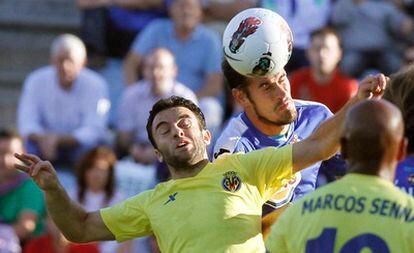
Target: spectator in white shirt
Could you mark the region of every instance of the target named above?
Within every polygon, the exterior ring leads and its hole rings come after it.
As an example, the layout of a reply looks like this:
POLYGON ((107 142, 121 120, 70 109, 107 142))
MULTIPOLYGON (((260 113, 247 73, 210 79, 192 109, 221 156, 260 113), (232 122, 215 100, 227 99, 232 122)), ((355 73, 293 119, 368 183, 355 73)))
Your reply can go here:
POLYGON ((74 35, 65 34, 57 37, 53 42, 51 48, 51 65, 36 70, 29 75, 25 81, 18 110, 18 127, 20 132, 25 139, 28 152, 33 152, 46 159, 70 164, 85 150, 95 146, 105 140, 107 116, 110 105, 107 95, 107 87, 105 81, 96 73, 85 67, 86 57, 86 50, 82 41, 74 35))

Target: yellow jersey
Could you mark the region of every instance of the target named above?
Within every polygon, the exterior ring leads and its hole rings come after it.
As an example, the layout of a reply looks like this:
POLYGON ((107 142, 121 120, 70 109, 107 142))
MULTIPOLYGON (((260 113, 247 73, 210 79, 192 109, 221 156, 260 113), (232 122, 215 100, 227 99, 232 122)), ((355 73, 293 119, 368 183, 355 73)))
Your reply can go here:
POLYGON ((114 235, 117 241, 123 241, 133 238, 147 235, 152 233, 156 236, 161 252, 264 252, 265 248, 261 232, 261 223, 262 205, 283 185, 282 180, 292 177, 292 146, 288 145, 282 148, 268 148, 251 152, 247 154, 239 154, 225 155, 208 165, 194 177, 178 179, 159 184, 153 189, 133 197, 112 207, 106 208, 100 211, 102 219, 108 228, 114 235))
POLYGON ((311 193, 295 203, 285 211, 276 223, 272 227, 272 231, 266 242, 266 247, 272 252, 281 253, 285 252, 328 253, 338 252, 342 253, 361 252, 372 252, 379 253, 394 252, 399 253, 414 252, 414 199, 394 186, 392 183, 378 177, 359 174, 350 174, 335 182, 329 184, 311 193))

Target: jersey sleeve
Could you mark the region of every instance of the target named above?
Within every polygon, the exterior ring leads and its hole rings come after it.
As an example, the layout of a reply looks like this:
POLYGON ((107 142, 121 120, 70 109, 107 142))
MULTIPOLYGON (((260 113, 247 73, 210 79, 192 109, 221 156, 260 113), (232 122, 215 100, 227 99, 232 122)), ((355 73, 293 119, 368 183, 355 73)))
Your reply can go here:
POLYGON ((122 242, 133 238, 140 237, 148 235, 152 233, 152 231, 149 219, 145 211, 145 206, 146 200, 148 197, 147 191, 134 197, 128 199, 111 207, 101 209, 100 213, 103 220, 108 229, 113 233, 115 237, 118 242, 122 242))
POLYGON ((259 150, 257 150, 244 154, 237 155, 242 168, 246 176, 247 181, 258 187, 264 201, 266 201, 278 190, 282 187, 284 179, 288 179, 293 176, 292 167, 292 145, 287 145, 281 148, 270 147, 259 150))

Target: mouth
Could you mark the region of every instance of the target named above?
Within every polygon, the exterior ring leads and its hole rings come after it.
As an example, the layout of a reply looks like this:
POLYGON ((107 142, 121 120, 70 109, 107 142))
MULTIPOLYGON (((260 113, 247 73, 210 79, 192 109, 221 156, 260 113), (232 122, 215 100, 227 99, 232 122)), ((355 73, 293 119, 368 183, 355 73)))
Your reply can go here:
POLYGON ((179 149, 187 146, 191 143, 189 141, 185 140, 180 140, 176 146, 176 149, 179 149))

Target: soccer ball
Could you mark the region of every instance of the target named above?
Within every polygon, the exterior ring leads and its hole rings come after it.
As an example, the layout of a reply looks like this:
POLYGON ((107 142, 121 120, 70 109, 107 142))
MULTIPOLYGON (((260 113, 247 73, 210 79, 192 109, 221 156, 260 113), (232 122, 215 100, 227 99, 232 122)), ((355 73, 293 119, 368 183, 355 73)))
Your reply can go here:
POLYGON ((223 48, 225 57, 232 68, 242 75, 251 76, 271 76, 282 70, 287 63, 291 55, 293 44, 293 38, 292 33, 287 23, 281 16, 274 12, 267 9, 259 8, 251 8, 241 12, 231 19, 226 28, 223 35, 223 48))

